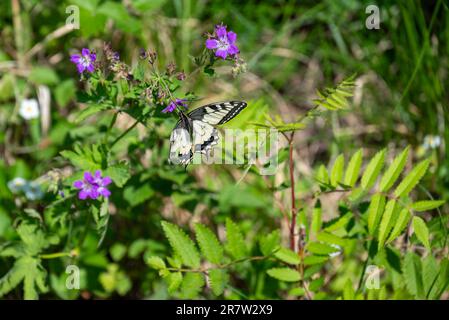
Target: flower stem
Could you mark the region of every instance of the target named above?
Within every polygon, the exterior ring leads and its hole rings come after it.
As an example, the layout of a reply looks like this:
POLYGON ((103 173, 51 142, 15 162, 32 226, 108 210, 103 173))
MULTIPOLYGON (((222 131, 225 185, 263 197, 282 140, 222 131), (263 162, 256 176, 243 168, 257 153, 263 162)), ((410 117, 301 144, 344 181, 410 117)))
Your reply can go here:
POLYGON ((58 253, 43 254, 38 256, 42 259, 53 259, 63 257, 70 257, 71 255, 71 253, 67 252, 56 252, 58 253))
POLYGON ((110 149, 125 136, 133 129, 134 129, 140 121, 142 120, 138 119, 127 129, 118 137, 111 143, 110 148, 110 149))
POLYGON ((291 212, 290 235, 290 249, 295 252, 295 233, 297 214, 296 202, 295 191, 295 179, 294 174, 293 151, 293 146, 294 130, 290 136, 288 140, 289 146, 289 168, 291 188, 291 212))

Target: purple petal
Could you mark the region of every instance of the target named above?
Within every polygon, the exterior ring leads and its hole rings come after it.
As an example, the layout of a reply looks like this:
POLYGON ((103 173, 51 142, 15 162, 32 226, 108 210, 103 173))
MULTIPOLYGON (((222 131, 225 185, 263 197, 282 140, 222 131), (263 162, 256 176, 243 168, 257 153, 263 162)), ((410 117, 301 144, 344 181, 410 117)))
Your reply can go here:
POLYGON ((109 177, 107 176, 103 178, 102 181, 102 185, 105 186, 110 185, 108 184, 112 183, 112 179, 109 177))
POLYGON ((227 55, 227 50, 221 49, 220 49, 216 51, 215 54, 218 58, 219 57, 223 59, 226 59, 227 55))
POLYGON ((94 178, 91 173, 86 171, 84 174, 84 178, 88 183, 93 184, 95 182, 94 178))
POLYGON ((82 53, 83 56, 89 56, 90 54, 90 50, 86 48, 83 48, 81 53, 82 53))
POLYGON ((79 56, 81 55, 75 54, 74 54, 70 56, 70 61, 74 63, 78 63, 81 57, 79 56))
POLYGON ((227 51, 229 53, 227 54, 234 55, 236 54, 239 53, 239 50, 237 46, 233 44, 231 45, 230 46, 227 51))
POLYGON ((221 38, 225 37, 227 32, 226 31, 226 26, 221 25, 217 25, 215 31, 216 31, 216 35, 220 38, 221 38))
POLYGON ((108 189, 104 188, 99 188, 98 190, 99 194, 100 194, 105 197, 108 198, 111 194, 111 193, 108 189))
POLYGON ((73 185, 74 187, 78 189, 82 189, 84 185, 83 181, 79 180, 78 180, 74 182, 73 185))
POLYGON ((206 41, 206 48, 209 49, 213 49, 217 48, 218 44, 218 41, 214 39, 209 39, 207 40, 206 41))
POLYGON ((176 104, 174 102, 170 102, 170 103, 166 108, 162 110, 163 113, 172 112, 176 109, 176 104))
POLYGON ((96 170, 94 174, 95 179, 100 179, 101 178, 101 174, 102 174, 101 170, 96 170))
MULTIPOLYGON (((95 53, 91 53, 90 56, 90 58, 92 62, 96 61, 96 54, 95 53)), ((117 59, 118 61, 118 58, 117 59)))
POLYGON ((93 64, 89 64, 87 67, 87 71, 91 73, 95 70, 94 65, 93 64))
POLYGON ((89 197, 92 199, 97 199, 100 195, 99 191, 98 193, 98 188, 94 188, 90 190, 89 197))
POLYGON ((79 63, 78 65, 77 63, 77 69, 80 74, 84 72, 85 68, 83 64, 79 63))
POLYGON ((227 33, 227 37, 230 43, 234 43, 236 41, 237 37, 236 33, 235 33, 231 31, 227 33))
POLYGON ((83 190, 81 190, 78 195, 79 199, 83 200, 87 199, 87 197, 91 194, 87 191, 83 190))

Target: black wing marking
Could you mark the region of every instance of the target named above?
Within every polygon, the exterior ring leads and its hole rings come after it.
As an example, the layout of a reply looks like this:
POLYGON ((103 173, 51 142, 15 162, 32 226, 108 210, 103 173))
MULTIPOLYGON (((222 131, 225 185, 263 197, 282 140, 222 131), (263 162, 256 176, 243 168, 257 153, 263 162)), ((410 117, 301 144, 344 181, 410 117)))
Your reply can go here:
POLYGON ((247 103, 240 101, 225 101, 227 102, 215 103, 211 104, 200 107, 192 111, 187 115, 190 119, 195 120, 201 121, 211 125, 220 125, 225 123, 229 121, 239 114, 247 105, 247 103))
POLYGON ((169 162, 175 164, 181 164, 186 165, 190 162, 193 155, 192 147, 191 130, 192 130, 190 122, 183 118, 181 118, 177 123, 171 134, 170 139, 170 145, 169 162))
POLYGON ((194 152, 200 152, 204 154, 208 154, 208 152, 214 145, 218 144, 219 135, 218 134, 218 130, 211 125, 197 120, 193 120, 193 136, 194 152))

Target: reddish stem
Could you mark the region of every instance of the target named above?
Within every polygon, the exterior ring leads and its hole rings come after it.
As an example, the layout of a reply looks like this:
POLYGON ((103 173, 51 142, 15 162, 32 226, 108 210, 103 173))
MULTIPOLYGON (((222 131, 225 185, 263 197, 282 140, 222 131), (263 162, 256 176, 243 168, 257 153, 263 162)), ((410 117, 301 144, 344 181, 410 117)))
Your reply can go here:
POLYGON ((291 191, 291 207, 292 217, 290 225, 290 249, 294 251, 295 251, 295 233, 297 214, 295 194, 295 181, 294 174, 293 151, 293 139, 294 133, 293 131, 289 139, 289 169, 290 173, 291 191))

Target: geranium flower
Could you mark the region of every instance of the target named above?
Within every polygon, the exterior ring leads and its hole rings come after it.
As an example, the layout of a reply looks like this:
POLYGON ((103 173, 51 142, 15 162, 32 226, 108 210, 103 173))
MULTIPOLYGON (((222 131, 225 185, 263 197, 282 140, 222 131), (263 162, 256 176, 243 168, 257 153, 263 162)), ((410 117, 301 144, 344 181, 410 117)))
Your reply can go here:
POLYGON ((102 177, 102 174, 100 170, 97 170, 93 176, 90 172, 84 172, 84 179, 75 181, 73 185, 76 188, 81 190, 78 195, 79 199, 84 200, 88 198, 92 199, 96 199, 101 196, 105 197, 105 198, 109 197, 112 193, 105 187, 113 181, 110 177, 102 177))
POLYGON ((19 191, 23 191, 28 181, 21 177, 17 177, 7 183, 7 185, 11 192, 15 194, 21 192, 19 191))
POLYGON ((237 38, 237 34, 231 31, 227 32, 227 27, 223 25, 216 25, 214 35, 210 38, 206 40, 206 48, 211 50, 215 50, 215 55, 223 59, 226 59, 228 55, 233 56, 239 53, 239 50, 235 43, 237 38))
POLYGON ((96 54, 92 52, 92 54, 89 49, 85 48, 83 48, 81 54, 82 55, 76 54, 71 55, 70 60, 72 62, 76 64, 77 66, 78 71, 80 74, 84 72, 86 70, 91 73, 94 71, 94 63, 96 60, 96 54))
POLYGON ((29 120, 34 119, 39 117, 40 113, 38 103, 36 99, 23 99, 20 106, 19 112, 20 116, 26 120, 29 120))
POLYGON ((161 111, 164 113, 173 112, 178 106, 186 108, 188 108, 188 106, 185 102, 188 100, 184 99, 180 99, 176 98, 175 101, 171 101, 168 106, 164 109, 161 111))

